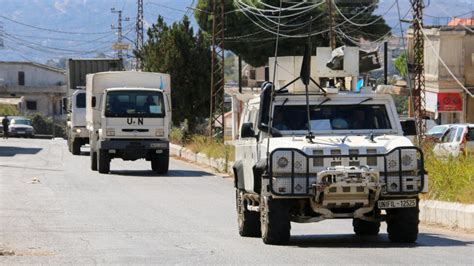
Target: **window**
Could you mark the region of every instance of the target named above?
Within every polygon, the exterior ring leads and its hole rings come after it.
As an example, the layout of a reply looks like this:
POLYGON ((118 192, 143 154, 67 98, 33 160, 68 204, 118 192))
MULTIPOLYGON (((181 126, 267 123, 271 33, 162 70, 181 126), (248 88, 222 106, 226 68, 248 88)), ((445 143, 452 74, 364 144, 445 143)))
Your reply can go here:
POLYGON ((37 102, 35 101, 26 101, 26 106, 27 110, 31 110, 33 111, 37 110, 37 102))
MULTIPOLYGON (((383 130, 392 128, 384 105, 325 105, 321 106, 310 106, 310 123, 312 131, 327 130, 383 130)), ((282 130, 290 130, 294 131, 303 130, 307 130, 308 125, 306 105, 285 105, 284 107, 280 106, 275 106, 274 110, 273 127, 282 130)))
POLYGON ((107 94, 105 116, 108 117, 164 117, 164 104, 163 95, 161 92, 151 91, 113 91, 108 93, 107 94))
POLYGON ((25 73, 23 71, 19 71, 18 74, 18 85, 23 86, 25 85, 25 73))
POLYGON ((86 94, 84 93, 79 93, 76 97, 76 107, 79 108, 85 108, 86 106, 86 94))
POLYGON ((468 132, 466 136, 466 140, 469 141, 474 141, 474 128, 468 128, 468 132))
POLYGON ((463 134, 464 129, 463 127, 459 127, 456 134, 456 142, 461 142, 461 141, 463 134))

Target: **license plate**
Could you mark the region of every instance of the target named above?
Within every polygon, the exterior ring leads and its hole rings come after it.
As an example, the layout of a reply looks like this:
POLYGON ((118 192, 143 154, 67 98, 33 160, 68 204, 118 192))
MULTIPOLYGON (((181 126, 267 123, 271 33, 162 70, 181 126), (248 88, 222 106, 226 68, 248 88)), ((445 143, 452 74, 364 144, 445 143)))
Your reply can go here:
POLYGON ((151 143, 150 146, 152 148, 166 148, 167 144, 166 146, 166 143, 151 143))
POLYGON ((21 134, 25 134, 25 131, 19 131, 16 133, 21 134))
POLYGON ((381 209, 401 208, 411 208, 416 207, 416 199, 400 199, 398 200, 382 200, 378 201, 378 208, 381 209))

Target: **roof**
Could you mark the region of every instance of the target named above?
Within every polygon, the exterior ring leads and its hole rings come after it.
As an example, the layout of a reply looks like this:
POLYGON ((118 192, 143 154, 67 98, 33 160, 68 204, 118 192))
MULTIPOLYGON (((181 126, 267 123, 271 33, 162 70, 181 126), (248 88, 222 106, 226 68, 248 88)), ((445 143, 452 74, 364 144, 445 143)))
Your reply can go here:
POLYGON ((470 26, 474 26, 474 17, 472 18, 455 18, 448 23, 448 26, 454 26, 463 25, 470 26))
POLYGON ((30 65, 36 67, 45 69, 51 71, 57 72, 63 74, 67 73, 66 72, 65 70, 57 68, 42 64, 33 62, 12 61, 11 61, 0 61, 0 65, 3 64, 22 65, 30 65))

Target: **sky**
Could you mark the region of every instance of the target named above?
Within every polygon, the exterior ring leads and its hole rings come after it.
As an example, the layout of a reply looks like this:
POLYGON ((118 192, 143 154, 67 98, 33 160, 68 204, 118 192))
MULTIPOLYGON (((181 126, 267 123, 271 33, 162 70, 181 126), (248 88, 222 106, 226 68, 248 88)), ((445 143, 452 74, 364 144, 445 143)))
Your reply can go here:
MULTIPOLYGON (((58 59, 62 57, 93 57, 98 53, 103 53, 111 57, 115 55, 110 46, 118 38, 110 25, 117 25, 117 14, 110 12, 111 7, 123 11, 123 17, 130 21, 123 21, 125 41, 132 43, 135 39, 134 23, 136 18, 136 0, 0 0, 0 27, 3 27, 3 37, 4 47, 0 51, 0 61, 31 61, 44 63, 49 59, 58 59)), ((162 15, 166 22, 170 23, 181 19, 184 14, 190 15, 194 28, 197 28, 192 13, 187 7, 195 4, 198 0, 144 0, 145 29, 155 22, 158 15, 162 15)), ((474 0, 426 0, 429 4, 425 11, 425 22, 436 23, 434 16, 452 16, 474 10, 474 0)), ((395 28, 398 24, 398 15, 397 10, 393 4, 395 0, 381 0, 376 14, 383 14, 389 25, 395 28)), ((399 0, 402 14, 407 14, 410 0, 399 0)), ((399 32, 398 28, 393 32, 399 32)))

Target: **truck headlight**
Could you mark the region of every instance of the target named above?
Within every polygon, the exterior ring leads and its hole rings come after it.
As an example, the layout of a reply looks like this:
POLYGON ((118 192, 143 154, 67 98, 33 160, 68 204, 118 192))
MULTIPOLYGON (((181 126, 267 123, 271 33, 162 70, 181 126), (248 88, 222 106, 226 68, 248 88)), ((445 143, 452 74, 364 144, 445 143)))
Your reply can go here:
POLYGON ((155 135, 158 137, 163 137, 164 135, 164 129, 156 129, 155 131, 155 135))
POLYGON ((285 168, 288 164, 289 162, 287 158, 285 157, 280 157, 277 162, 277 165, 281 168, 285 168))
POLYGON ((418 168, 417 161, 417 150, 406 149, 400 151, 400 150, 393 152, 388 156, 387 157, 387 165, 388 171, 398 171, 399 169, 399 164, 401 164, 402 170, 403 171, 410 171, 415 170, 418 168), (399 152, 401 152, 401 162, 400 159, 399 152))
POLYGON ((115 129, 106 129, 106 136, 115 136, 115 129))
POLYGON ((292 151, 288 150, 277 151, 273 153, 272 160, 272 165, 273 163, 272 169, 274 173, 284 173, 288 174, 292 172, 299 174, 306 173, 307 169, 306 168, 307 160, 305 156, 297 152, 292 151))
POLYGON ((80 134, 82 130, 80 128, 76 128, 75 131, 75 132, 79 134, 79 132, 80 134))

